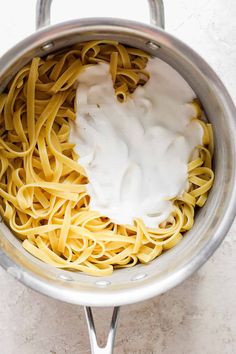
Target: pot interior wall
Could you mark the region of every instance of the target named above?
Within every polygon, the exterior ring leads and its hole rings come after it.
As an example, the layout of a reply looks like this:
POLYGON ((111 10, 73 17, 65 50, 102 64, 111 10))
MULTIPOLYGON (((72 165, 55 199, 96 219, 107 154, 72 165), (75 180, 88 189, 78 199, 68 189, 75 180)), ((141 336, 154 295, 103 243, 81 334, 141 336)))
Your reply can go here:
POLYGON ((206 260, 222 240, 233 218, 231 210, 235 192, 234 188, 235 178, 235 123, 233 119, 231 101, 223 92, 224 88, 206 63, 182 43, 160 30, 155 30, 150 27, 133 23, 132 28, 128 30, 127 21, 113 22, 98 26, 95 20, 91 20, 89 25, 84 21, 72 21, 62 28, 58 25, 35 34, 6 54, 1 60, 0 64, 1 90, 15 73, 34 56, 38 55, 42 56, 52 52, 79 42, 95 39, 114 39, 126 44, 143 49, 152 55, 161 58, 172 66, 186 79, 201 101, 209 121, 213 124, 215 139, 215 153, 214 158, 215 182, 205 206, 197 212, 194 227, 186 235, 180 244, 159 257, 147 265, 138 265, 133 268, 114 271, 112 276, 104 278, 95 278, 84 274, 65 271, 53 268, 39 261, 23 250, 20 243, 3 222, 0 226, 0 246, 2 250, 0 256, 0 263, 12 274, 26 284, 35 289, 62 300, 74 303, 105 306, 135 302, 156 295, 165 291, 178 283, 189 275, 206 260), (155 48, 153 43, 159 46, 155 48))

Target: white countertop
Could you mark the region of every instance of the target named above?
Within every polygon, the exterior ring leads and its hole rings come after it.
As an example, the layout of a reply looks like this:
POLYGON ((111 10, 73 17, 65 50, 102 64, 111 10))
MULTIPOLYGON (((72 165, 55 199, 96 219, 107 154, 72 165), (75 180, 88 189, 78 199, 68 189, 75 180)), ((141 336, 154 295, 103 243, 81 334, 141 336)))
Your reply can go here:
MULTIPOLYGON (((122 308, 118 329, 114 354, 236 354, 236 223, 234 223, 224 242, 209 261, 189 279, 179 286, 163 295, 142 303, 122 308)), ((0 268, 0 354, 81 354, 90 353, 86 326, 82 307, 65 304, 38 294, 26 288, 0 268)), ((236 100, 236 0, 164 0, 166 12, 166 29, 183 40, 201 54, 215 70, 222 79, 235 101, 236 100)), ((34 0, 8 0, 2 4, 0 16, 0 53, 34 30, 34 0)), ((111 8, 104 13, 108 1, 103 0, 99 1, 99 8, 94 7, 95 0, 80 1, 63 1, 55 0, 54 10, 56 19, 69 19, 73 13, 76 18, 76 3, 78 8, 77 14, 94 16, 98 13, 108 15, 125 13, 125 6, 129 6, 127 12, 132 14, 132 19, 142 20, 148 16, 145 0, 139 1, 139 8, 136 13, 130 10, 134 5, 134 0, 113 1, 117 9, 111 8), (64 10, 63 5, 69 3, 70 7, 64 10)), ((100 335, 104 339, 111 312, 111 309, 99 309, 95 312, 100 335)))

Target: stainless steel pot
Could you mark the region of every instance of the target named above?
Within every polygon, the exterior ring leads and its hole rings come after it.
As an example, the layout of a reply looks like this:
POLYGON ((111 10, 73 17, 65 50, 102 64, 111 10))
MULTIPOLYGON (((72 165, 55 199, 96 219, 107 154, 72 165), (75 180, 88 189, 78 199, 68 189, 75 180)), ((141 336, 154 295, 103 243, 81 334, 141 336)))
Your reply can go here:
POLYGON ((236 192, 235 174, 236 152, 236 126, 235 121, 236 111, 231 99, 222 83, 214 72, 202 58, 185 44, 163 30, 164 24, 163 4, 161 0, 149 0, 151 22, 152 26, 126 20, 116 19, 94 18, 70 21, 49 27, 51 0, 38 0, 37 9, 37 28, 44 27, 18 44, 4 55, 0 60, 0 90, 3 90, 10 78, 25 64, 36 55, 42 56, 56 50, 84 41, 108 38, 142 49, 170 64, 186 79, 201 100, 208 118, 213 124, 215 139, 215 154, 214 158, 215 182, 206 204, 197 214, 194 226, 177 246, 147 265, 138 265, 131 269, 116 270, 112 276, 100 279, 79 273, 73 273, 53 268, 36 259, 22 249, 21 244, 4 223, 0 223, 0 264, 12 275, 26 285, 42 293, 60 300, 75 304, 90 306, 115 306, 107 345, 103 350, 97 346, 96 337, 91 308, 85 307, 90 331, 90 336, 93 353, 108 353, 112 351, 118 310, 117 306, 145 300, 165 292, 183 281, 201 266, 214 252, 225 236, 235 216, 236 192))

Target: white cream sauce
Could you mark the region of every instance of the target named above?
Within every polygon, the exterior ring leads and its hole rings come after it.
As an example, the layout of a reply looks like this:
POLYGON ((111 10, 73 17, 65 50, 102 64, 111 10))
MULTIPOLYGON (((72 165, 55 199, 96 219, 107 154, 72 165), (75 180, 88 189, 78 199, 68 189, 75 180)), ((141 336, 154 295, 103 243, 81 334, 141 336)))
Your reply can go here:
POLYGON ((71 142, 76 143, 76 150, 80 156, 79 162, 85 169, 89 178, 88 191, 91 198, 90 208, 97 211, 119 224, 132 224, 133 218, 140 217, 148 227, 155 227, 167 218, 173 210, 173 204, 171 199, 182 194, 188 188, 187 173, 187 164, 196 145, 201 144, 203 132, 199 123, 190 121, 195 115, 194 109, 190 103, 195 96, 194 92, 183 78, 171 67, 160 59, 149 59, 146 70, 150 73, 150 80, 142 87, 138 87, 129 99, 123 103, 118 102, 114 93, 113 85, 108 65, 104 63, 89 67, 79 75, 77 93, 77 120, 72 123, 71 142))

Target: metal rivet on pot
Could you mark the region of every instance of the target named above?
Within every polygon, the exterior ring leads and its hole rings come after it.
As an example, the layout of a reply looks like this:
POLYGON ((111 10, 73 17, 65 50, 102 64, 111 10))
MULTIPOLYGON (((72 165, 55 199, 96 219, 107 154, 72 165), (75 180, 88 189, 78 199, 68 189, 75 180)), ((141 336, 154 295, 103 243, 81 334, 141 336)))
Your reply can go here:
POLYGON ((42 50, 47 51, 51 49, 52 47, 53 49, 54 43, 52 42, 51 42, 44 44, 41 48, 42 50))
POLYGON ((131 278, 131 281, 137 281, 145 278, 147 275, 146 273, 139 273, 137 274, 131 278))
POLYGON ((62 274, 58 276, 59 279, 67 281, 73 281, 74 280, 70 275, 66 275, 62 274))
POLYGON ((156 43, 152 41, 148 41, 146 44, 146 46, 152 50, 157 50, 161 48, 160 45, 159 45, 156 43))
POLYGON ((112 283, 110 281, 102 280, 101 281, 97 281, 95 284, 98 286, 102 287, 106 287, 112 283))

